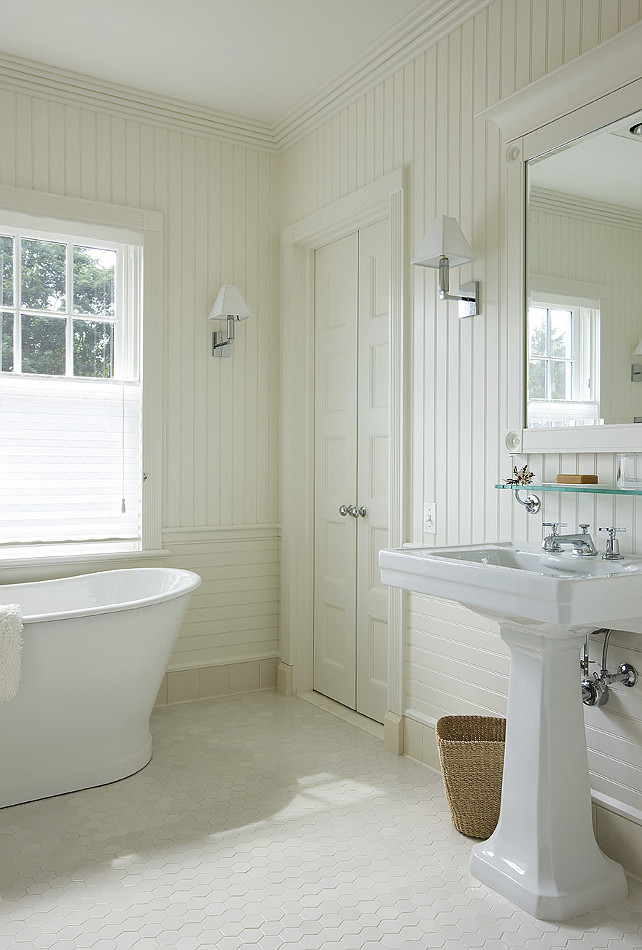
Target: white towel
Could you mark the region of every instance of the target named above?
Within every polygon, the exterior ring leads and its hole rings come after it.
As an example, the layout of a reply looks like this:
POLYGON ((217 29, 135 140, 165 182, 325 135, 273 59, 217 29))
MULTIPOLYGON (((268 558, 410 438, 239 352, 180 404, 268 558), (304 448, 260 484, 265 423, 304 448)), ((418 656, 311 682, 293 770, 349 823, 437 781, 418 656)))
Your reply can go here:
POLYGON ((20 681, 22 662, 22 649, 23 645, 22 632, 23 628, 21 606, 16 604, 0 605, 0 703, 12 700, 17 693, 20 681))

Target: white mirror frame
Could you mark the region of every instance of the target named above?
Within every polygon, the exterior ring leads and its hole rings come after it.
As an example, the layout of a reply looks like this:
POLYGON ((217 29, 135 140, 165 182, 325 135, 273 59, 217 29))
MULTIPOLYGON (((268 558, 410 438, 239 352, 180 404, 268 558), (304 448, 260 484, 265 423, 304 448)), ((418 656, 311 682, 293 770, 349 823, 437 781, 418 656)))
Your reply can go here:
POLYGON ((642 99, 642 23, 638 23, 614 38, 479 114, 478 118, 493 122, 501 131, 505 149, 505 203, 503 211, 506 306, 509 314, 508 365, 513 368, 508 383, 512 416, 508 425, 512 433, 521 433, 521 445, 515 448, 524 453, 553 452, 616 452, 628 449, 642 451, 642 424, 633 424, 551 429, 526 429, 525 354, 525 237, 526 161, 639 110, 642 99))

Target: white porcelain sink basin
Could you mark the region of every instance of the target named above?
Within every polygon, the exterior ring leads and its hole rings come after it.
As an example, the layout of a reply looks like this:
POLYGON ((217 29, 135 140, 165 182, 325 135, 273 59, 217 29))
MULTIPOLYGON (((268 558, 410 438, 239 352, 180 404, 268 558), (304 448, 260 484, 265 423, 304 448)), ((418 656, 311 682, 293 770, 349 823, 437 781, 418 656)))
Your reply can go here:
POLYGON ((501 811, 497 828, 489 839, 473 846, 470 873, 533 915, 548 920, 564 920, 626 896, 627 888, 623 869, 600 851, 593 834, 589 776, 578 657, 587 633, 604 626, 642 632, 642 558, 630 557, 615 561, 577 557, 569 553, 543 556, 540 548, 529 544, 499 543, 436 549, 413 547, 380 551, 381 578, 385 584, 456 601, 481 614, 496 619, 511 656, 501 811))
POLYGON ((642 558, 630 557, 608 562, 600 557, 577 557, 568 552, 558 555, 542 555, 540 546, 508 542, 473 546, 456 546, 438 549, 434 548, 409 547, 379 552, 383 583, 459 602, 480 613, 498 620, 510 619, 558 625, 565 628, 613 626, 619 625, 632 630, 642 629, 642 560, 642 558))

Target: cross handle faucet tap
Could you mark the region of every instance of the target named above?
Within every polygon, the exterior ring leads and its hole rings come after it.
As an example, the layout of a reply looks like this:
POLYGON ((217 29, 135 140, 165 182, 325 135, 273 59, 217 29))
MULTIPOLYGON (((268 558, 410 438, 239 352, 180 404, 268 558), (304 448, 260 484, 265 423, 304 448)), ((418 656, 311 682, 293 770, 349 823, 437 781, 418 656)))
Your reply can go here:
POLYGON ((602 559, 609 560, 621 559, 624 556, 620 553, 619 546, 619 541, 615 536, 617 532, 625 532, 626 528, 604 527, 600 527, 598 531, 604 531, 608 532, 606 544, 606 549, 602 559))
POLYGON ((566 523, 543 523, 543 527, 551 527, 551 534, 543 539, 542 550, 544 554, 558 554, 562 552, 564 547, 569 546, 573 548, 573 556, 582 557, 593 557, 597 555, 597 549, 588 531, 590 525, 586 523, 580 525, 581 534, 571 534, 563 535, 559 534, 559 527, 566 527, 566 523))

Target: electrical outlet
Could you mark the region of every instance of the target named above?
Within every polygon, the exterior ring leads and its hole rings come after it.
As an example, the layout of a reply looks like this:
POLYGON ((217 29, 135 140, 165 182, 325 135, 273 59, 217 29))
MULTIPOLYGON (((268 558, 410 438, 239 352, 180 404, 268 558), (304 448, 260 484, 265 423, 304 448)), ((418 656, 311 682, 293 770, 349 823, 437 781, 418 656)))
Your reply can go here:
POLYGON ((436 522, 436 502, 424 502, 424 533, 435 534, 437 533, 436 522))

